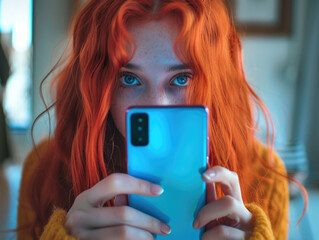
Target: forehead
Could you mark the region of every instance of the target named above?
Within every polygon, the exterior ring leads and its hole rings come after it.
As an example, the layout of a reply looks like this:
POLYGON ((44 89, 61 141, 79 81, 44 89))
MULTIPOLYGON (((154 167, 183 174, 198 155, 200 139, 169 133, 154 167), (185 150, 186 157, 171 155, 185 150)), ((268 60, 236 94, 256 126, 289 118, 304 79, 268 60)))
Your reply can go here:
POLYGON ((175 16, 170 15, 166 15, 168 16, 159 19, 155 19, 150 21, 145 21, 132 19, 129 23, 127 27, 130 33, 136 36, 141 35, 141 34, 145 36, 152 37, 152 34, 157 33, 163 35, 172 39, 177 37, 178 31, 180 28, 177 19, 173 17, 175 16))
POLYGON ((169 59, 176 59, 175 52, 174 54, 173 46, 177 37, 179 33, 179 28, 176 20, 172 17, 168 17, 170 16, 157 20, 153 20, 148 22, 143 22, 135 20, 131 21, 127 28, 130 33, 134 39, 136 44, 136 51, 133 59, 141 59, 146 58, 159 60, 164 58, 169 59))

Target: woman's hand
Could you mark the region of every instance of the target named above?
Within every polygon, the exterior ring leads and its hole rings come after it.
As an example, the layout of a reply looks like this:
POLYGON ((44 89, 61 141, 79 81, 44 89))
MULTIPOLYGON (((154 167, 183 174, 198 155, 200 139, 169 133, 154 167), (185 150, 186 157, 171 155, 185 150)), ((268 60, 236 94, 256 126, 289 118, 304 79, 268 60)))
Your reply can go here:
POLYGON ((115 173, 107 177, 91 188, 78 195, 67 215, 65 224, 66 228, 71 235, 81 239, 109 239, 113 240, 132 239, 154 239, 151 233, 166 235, 170 232, 170 227, 157 219, 143 213, 126 205, 128 199, 123 198, 123 194, 137 194, 147 196, 159 196, 164 190, 159 186, 143 180, 135 178, 126 174, 115 173), (118 199, 122 199, 122 203, 117 202, 114 207, 103 207, 104 203, 116 196, 119 196, 118 199))
POLYGON ((242 239, 248 236, 249 232, 253 230, 252 215, 245 206, 242 199, 240 186, 237 174, 219 166, 215 166, 205 172, 202 176, 203 180, 207 183, 207 203, 200 211, 194 221, 193 225, 196 230, 205 226, 206 226, 206 232, 202 235, 202 240, 225 239, 242 239), (223 192, 225 196, 219 199, 216 198, 215 183, 220 183, 223 192))

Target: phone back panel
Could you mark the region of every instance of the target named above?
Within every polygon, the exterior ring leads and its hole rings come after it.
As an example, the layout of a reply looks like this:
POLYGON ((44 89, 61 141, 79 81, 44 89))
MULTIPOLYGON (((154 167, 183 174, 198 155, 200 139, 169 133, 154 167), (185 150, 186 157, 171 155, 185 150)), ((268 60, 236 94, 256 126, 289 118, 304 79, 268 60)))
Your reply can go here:
POLYGON ((156 239, 188 239, 193 240, 200 239, 204 229, 196 230, 191 226, 200 209, 205 205, 206 193, 206 187, 205 183, 201 178, 202 173, 206 170, 208 153, 207 140, 207 108, 194 106, 192 107, 156 107, 130 108, 127 112, 126 118, 127 124, 127 154, 128 174, 160 185, 164 188, 164 193, 157 197, 151 197, 136 195, 129 195, 129 205, 145 213, 155 217, 170 225, 172 231, 169 236, 156 235, 156 239), (133 146, 131 139, 131 116, 137 113, 146 113, 148 116, 148 144, 145 146, 133 146))

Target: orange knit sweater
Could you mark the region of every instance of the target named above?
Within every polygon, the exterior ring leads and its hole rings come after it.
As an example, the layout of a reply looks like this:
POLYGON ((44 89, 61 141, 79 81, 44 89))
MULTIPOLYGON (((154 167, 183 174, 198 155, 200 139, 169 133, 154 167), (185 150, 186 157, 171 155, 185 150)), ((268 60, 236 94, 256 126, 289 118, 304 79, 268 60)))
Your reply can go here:
MULTIPOLYGON (((268 181, 258 181, 258 175, 265 176, 265 169, 259 161, 255 161, 255 165, 252 167, 257 174, 256 181, 259 183, 258 188, 260 188, 264 194, 264 205, 263 209, 253 202, 246 204, 247 209, 254 215, 254 227, 253 231, 250 235, 249 240, 268 240, 273 239, 280 240, 287 239, 288 223, 288 206, 289 202, 288 183, 286 179, 270 172, 266 175, 271 179, 268 181)), ((26 192, 29 178, 36 166, 37 158, 34 152, 31 152, 27 158, 24 164, 19 196, 18 217, 18 228, 32 222, 35 218, 35 212, 27 201, 26 192)), ((68 235, 64 226, 66 211, 62 209, 56 208, 53 212, 43 232, 39 232, 40 239, 63 239, 67 240, 76 239, 73 237, 68 235)), ((286 173, 284 165, 278 156, 274 154, 274 169, 281 173, 285 174, 286 173)), ((28 230, 22 230, 18 232, 18 239, 23 239, 27 240, 32 238, 28 230)), ((262 145, 260 145, 258 150, 264 160, 267 162, 267 149, 262 145)))

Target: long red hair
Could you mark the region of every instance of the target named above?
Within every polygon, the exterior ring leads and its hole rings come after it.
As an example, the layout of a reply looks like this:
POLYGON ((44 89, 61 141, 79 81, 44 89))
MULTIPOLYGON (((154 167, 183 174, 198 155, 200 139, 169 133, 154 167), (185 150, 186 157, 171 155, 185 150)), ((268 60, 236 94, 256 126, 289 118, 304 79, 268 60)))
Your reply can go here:
MULTIPOLYGON (((199 104, 207 106, 210 112, 209 124, 210 150, 209 166, 220 165, 238 173, 244 202, 253 201, 263 203, 259 191, 252 191, 250 184, 255 175, 249 167, 257 157, 256 148, 254 110, 259 106, 268 120, 268 115, 264 105, 247 83, 244 73, 239 39, 227 10, 222 0, 165 0, 161 1, 149 0, 91 0, 83 8, 77 16, 73 26, 71 51, 66 63, 55 77, 56 89, 55 111, 56 117, 56 128, 46 151, 40 155, 37 174, 33 176, 28 197, 37 214, 37 224, 42 228, 46 224, 54 206, 68 210, 80 193, 90 188, 113 171, 122 170, 125 164, 119 162, 121 137, 115 127, 109 111, 113 91, 116 86, 116 80, 120 67, 128 62, 134 52, 134 47, 128 51, 133 40, 126 28, 127 22, 132 18, 149 21, 158 19, 171 12, 182 27, 174 47, 176 55, 190 66, 194 73, 194 78, 188 89, 188 104, 199 104)), ((222 195, 219 188, 218 195, 222 195)))

